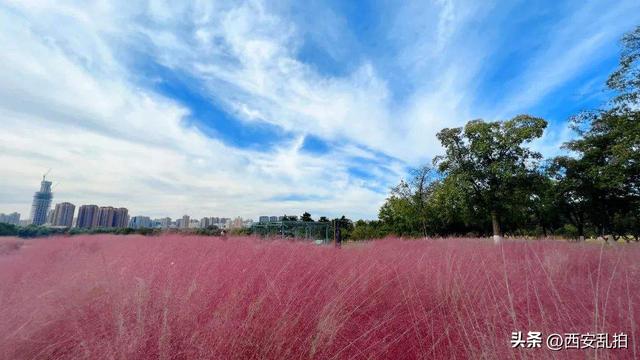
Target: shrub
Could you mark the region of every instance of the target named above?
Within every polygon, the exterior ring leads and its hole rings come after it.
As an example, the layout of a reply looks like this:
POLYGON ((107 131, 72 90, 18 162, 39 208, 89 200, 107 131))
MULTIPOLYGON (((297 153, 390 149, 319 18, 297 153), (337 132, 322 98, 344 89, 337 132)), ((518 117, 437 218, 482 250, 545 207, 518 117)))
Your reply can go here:
POLYGON ((17 226, 12 224, 4 223, 0 223, 0 236, 17 236, 17 226))

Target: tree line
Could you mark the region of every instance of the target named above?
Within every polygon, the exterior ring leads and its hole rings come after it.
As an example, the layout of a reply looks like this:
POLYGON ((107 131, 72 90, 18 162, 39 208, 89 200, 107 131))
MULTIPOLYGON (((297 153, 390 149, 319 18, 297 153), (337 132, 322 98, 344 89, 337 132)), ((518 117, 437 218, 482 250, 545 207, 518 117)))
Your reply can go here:
POLYGON ((609 76, 606 84, 613 97, 600 109, 584 111, 572 116, 569 121, 576 137, 562 145, 567 154, 548 159, 530 148, 531 142, 541 137, 548 124, 544 119, 522 114, 504 122, 470 121, 463 127, 441 129, 437 136, 445 152, 435 157, 432 163, 413 170, 408 178, 393 188, 381 209, 377 221, 357 221, 348 235, 354 239, 374 238, 391 234, 411 236, 492 236, 498 241, 504 234, 516 236, 562 236, 582 239, 586 236, 598 236, 615 240, 622 238, 640 240, 640 26, 623 36, 619 67, 609 76))
MULTIPOLYGON (((169 233, 182 234, 188 234, 208 236, 219 236, 223 235, 223 231, 214 225, 206 228, 186 229, 171 229, 149 228, 132 228, 128 227, 124 228, 90 228, 60 227, 53 227, 38 225, 19 226, 12 224, 0 223, 0 236, 11 236, 23 238, 35 238, 59 235, 69 235, 67 236, 80 235, 111 234, 116 235, 137 235, 152 236, 169 233)), ((231 233, 243 234, 242 231, 234 231, 235 229, 231 233)))

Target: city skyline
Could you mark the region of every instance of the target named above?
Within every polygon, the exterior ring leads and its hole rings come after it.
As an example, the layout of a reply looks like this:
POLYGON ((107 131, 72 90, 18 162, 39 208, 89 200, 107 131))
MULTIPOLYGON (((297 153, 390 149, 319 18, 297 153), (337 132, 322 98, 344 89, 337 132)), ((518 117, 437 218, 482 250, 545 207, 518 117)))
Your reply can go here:
POLYGON ((390 188, 412 168, 429 161, 442 150, 434 134, 442 128, 462 125, 470 119, 503 120, 524 112, 547 119, 550 127, 531 145, 548 157, 562 152, 560 145, 573 136, 568 125, 568 115, 600 106, 607 97, 604 83, 618 61, 620 36, 640 22, 640 3, 636 0, 583 2, 567 0, 550 3, 453 1, 359 2, 333 1, 305 4, 293 1, 270 1, 192 3, 151 1, 147 3, 3 2, 0 6, 0 40, 6 47, 0 55, 0 126, 0 212, 28 214, 38 177, 48 168, 56 182, 56 198, 75 204, 114 204, 151 217, 220 214, 231 214, 254 219, 263 214, 296 214, 306 210, 316 216, 374 219, 390 188))
MULTIPOLYGON (((296 209, 290 206, 284 211, 259 211, 259 209, 252 209, 251 213, 256 215, 249 215, 225 214, 221 216, 230 216, 234 217, 239 216, 246 219, 251 219, 257 221, 261 217, 268 213, 267 217, 300 216, 305 212, 310 212, 309 210, 301 209, 296 209)), ((49 201, 48 211, 43 217, 42 224, 47 223, 47 218, 49 211, 52 216, 56 206, 65 203, 73 205, 77 208, 74 219, 78 217, 81 208, 87 206, 95 206, 96 208, 105 207, 113 207, 109 205, 104 206, 100 205, 93 205, 98 201, 87 201, 90 203, 85 204, 72 200, 66 200, 68 198, 74 199, 73 194, 64 193, 65 201, 58 203, 53 196, 49 201)), ((134 216, 147 216, 153 219, 158 219, 166 217, 173 219, 177 219, 187 214, 195 219, 200 219, 204 217, 216 217, 206 213, 202 213, 194 214, 186 212, 179 212, 164 211, 161 209, 158 211, 145 213, 141 212, 136 212, 134 216)), ((34 208, 33 201, 34 194, 31 197, 32 205, 23 205, 19 207, 9 208, 11 207, 1 208, 0 213, 8 215, 11 213, 18 213, 23 221, 27 220, 32 221, 32 216, 28 215, 24 217, 24 214, 31 214, 34 208), (31 210, 24 212, 16 210, 18 209, 27 209, 31 210)), ((319 218, 322 216, 334 218, 346 215, 344 212, 336 211, 329 211, 324 213, 312 213, 313 218, 319 218), (335 215, 328 215, 333 213, 335 215)), ((52 193, 54 192, 50 190, 56 183, 55 181, 46 181, 46 185, 52 193)), ((42 180, 41 183, 41 190, 35 193, 42 193, 42 180)), ((131 206, 122 206, 130 210, 131 206)))
POLYGON ((236 227, 240 226, 238 222, 245 224, 247 222, 272 222, 281 220, 285 216, 298 218, 298 215, 291 214, 275 215, 261 215, 256 218, 244 218, 236 215, 235 219, 216 216, 204 216, 200 218, 186 214, 181 217, 136 215, 131 217, 127 208, 116 208, 112 206, 100 206, 93 204, 83 204, 78 206, 78 213, 75 212, 76 205, 66 201, 53 204, 54 193, 52 191, 52 181, 45 180, 47 173, 42 178, 40 189, 34 193, 31 208, 31 216, 24 220, 19 212, 1 213, 0 222, 8 223, 17 225, 23 222, 30 224, 67 227, 88 228, 113 227, 119 228, 126 227, 138 228, 143 227, 158 227, 167 228, 173 225, 179 228, 189 228, 192 222, 197 222, 199 227, 205 227, 211 225, 233 223, 236 227))

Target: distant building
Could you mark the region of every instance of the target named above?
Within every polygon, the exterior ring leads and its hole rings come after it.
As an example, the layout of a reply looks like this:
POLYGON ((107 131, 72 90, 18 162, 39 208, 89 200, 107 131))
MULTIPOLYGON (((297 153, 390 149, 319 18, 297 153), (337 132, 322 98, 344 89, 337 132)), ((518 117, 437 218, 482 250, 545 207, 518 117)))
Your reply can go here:
MULTIPOLYGON (((227 226, 225 228, 237 229, 244 228, 250 228, 253 224, 253 220, 251 219, 244 220, 242 217, 236 217, 234 220, 226 223, 227 226)), ((266 221, 268 224, 268 217, 266 217, 266 221)), ((264 220, 263 223, 265 223, 264 220)))
POLYGON ((98 218, 98 213, 99 209, 97 205, 82 205, 79 209, 77 218, 76 223, 76 228, 92 228, 97 226, 98 218))
POLYGON ((196 219, 191 219, 189 222, 189 228, 200 228, 200 221, 196 219))
POLYGON ((229 227, 236 229, 242 228, 244 224, 244 221, 242 217, 237 217, 231 222, 231 226, 229 227))
POLYGON ((202 228, 206 228, 212 225, 211 218, 210 218, 205 217, 200 220, 200 227, 202 228))
POLYGON ((114 210, 114 214, 113 227, 118 228, 124 228, 128 227, 129 223, 129 220, 128 209, 124 208, 118 208, 114 210))
POLYGON ((260 216, 259 218, 259 222, 262 223, 268 223, 270 218, 268 217, 270 216, 260 216))
POLYGON ((47 224, 52 225, 53 223, 54 210, 52 209, 50 209, 47 213, 47 215, 45 224, 47 224))
POLYGON ((113 227, 114 220, 115 214, 115 208, 108 206, 104 206, 99 208, 97 215, 96 227, 101 228, 109 228, 113 227))
POLYGON ((278 216, 270 216, 269 221, 271 222, 275 222, 279 221, 279 220, 278 216))
POLYGON ((109 206, 101 207, 98 209, 96 227, 105 228, 126 228, 129 223, 128 209, 124 208, 116 208, 109 206))
POLYGON ((16 225, 20 225, 20 214, 16 212, 9 214, 3 214, 5 213, 0 214, 0 223, 4 223, 16 225))
POLYGON ((162 228, 167 229, 171 227, 172 223, 172 219, 170 217, 166 217, 161 219, 160 220, 160 224, 162 228))
POLYGON ((152 228, 168 229, 171 225, 172 221, 171 222, 171 218, 167 217, 163 218, 157 218, 152 220, 152 228))
POLYGON ((73 222, 73 219, 75 211, 75 205, 67 202, 56 204, 55 208, 53 212, 52 219, 50 223, 54 226, 58 226, 71 227, 73 222))
POLYGON ((135 216, 130 219, 128 226, 131 228, 137 229, 144 228, 151 228, 153 227, 153 223, 149 217, 147 216, 135 216))
POLYGON ((44 175, 42 180, 40 190, 34 194, 33 199, 31 210, 31 223, 35 225, 43 225, 47 220, 47 215, 50 208, 53 195, 51 189, 52 182, 46 181, 44 175))
POLYGON ((181 219, 178 219, 179 223, 177 225, 178 228, 180 228, 184 229, 189 228, 190 222, 190 218, 188 215, 184 215, 181 219))

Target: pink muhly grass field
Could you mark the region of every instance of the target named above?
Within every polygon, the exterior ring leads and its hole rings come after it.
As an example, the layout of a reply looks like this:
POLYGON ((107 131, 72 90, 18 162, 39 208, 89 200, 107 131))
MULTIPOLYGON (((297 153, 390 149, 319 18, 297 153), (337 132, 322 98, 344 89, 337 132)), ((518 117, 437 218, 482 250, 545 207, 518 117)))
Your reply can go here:
POLYGON ((170 235, 155 237, 95 235, 27 240, 0 240, 0 355, 1 359, 87 359, 106 358, 129 359, 274 359, 311 358, 316 359, 513 358, 633 358, 639 356, 640 282, 640 248, 633 245, 614 247, 553 241, 507 241, 497 246, 490 241, 474 239, 418 240, 388 239, 336 248, 301 242, 261 240, 249 237, 222 238, 170 235), (627 332, 629 349, 551 351, 543 349, 510 349, 511 331, 552 333, 627 332))

